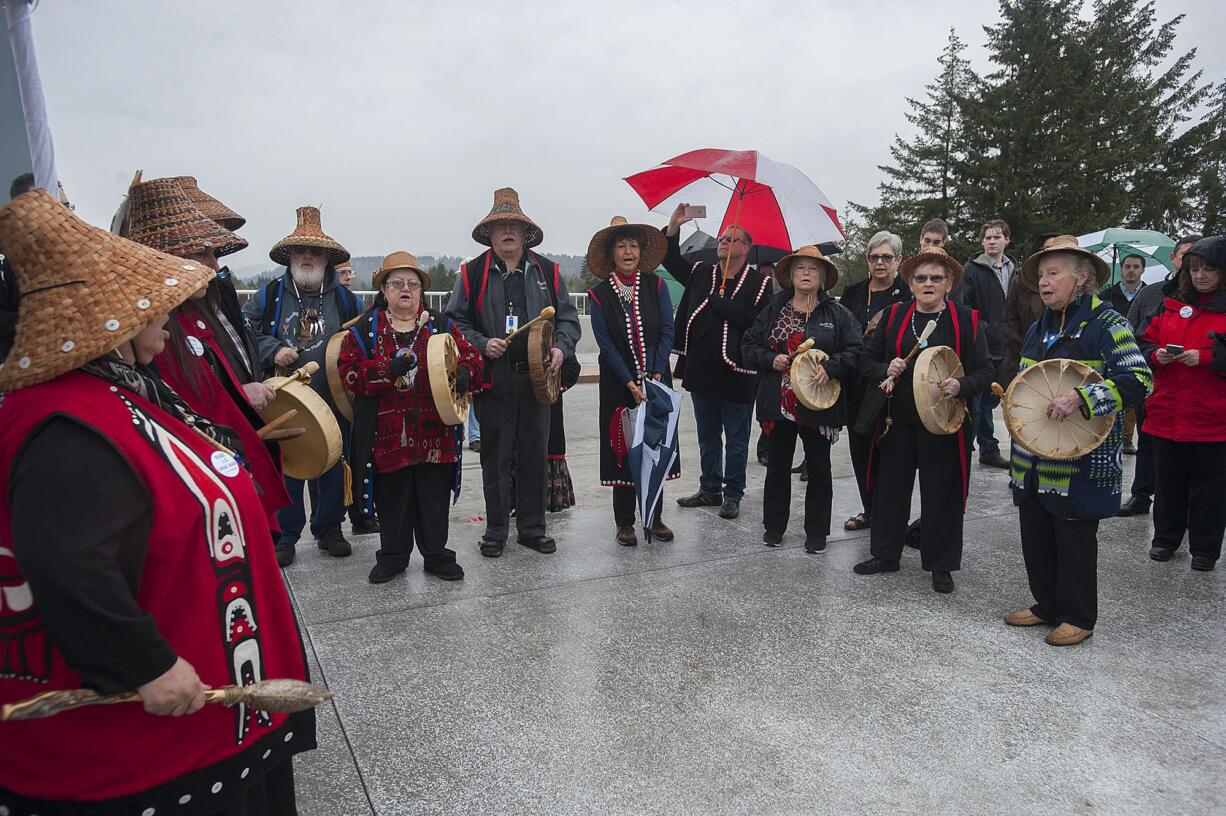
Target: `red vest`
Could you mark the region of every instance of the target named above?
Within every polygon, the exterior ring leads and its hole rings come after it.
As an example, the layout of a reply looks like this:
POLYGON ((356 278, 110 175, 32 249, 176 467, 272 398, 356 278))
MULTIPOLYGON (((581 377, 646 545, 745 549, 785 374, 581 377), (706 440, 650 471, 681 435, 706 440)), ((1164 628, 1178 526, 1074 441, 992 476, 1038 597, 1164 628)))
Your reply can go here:
MULTIPOLYGON (((73 371, 49 382, 12 392, 0 402, 0 584, 0 703, 17 701, 48 690, 78 688, 81 682, 45 634, 38 608, 12 554, 9 496, 10 465, 28 435, 53 415, 67 415, 100 432, 124 456, 149 493, 153 513, 146 558, 136 602, 151 614, 173 651, 194 666, 203 683, 214 687, 271 678, 306 678, 304 657, 295 618, 277 565, 264 510, 249 474, 157 406, 91 375, 73 371)), ((57 800, 104 800, 142 792, 237 756, 256 758, 293 738, 279 733, 287 716, 211 704, 189 718, 151 716, 135 703, 81 708, 46 719, 0 723, 0 787, 24 796, 57 800)), ((71 474, 71 463, 65 463, 65 512, 71 512, 71 494, 106 474, 71 474)), ((225 780, 234 789, 240 779, 225 780)))
POLYGON ((188 376, 180 369, 173 354, 167 348, 156 360, 157 369, 163 378, 195 413, 215 423, 234 429, 242 443, 244 455, 251 474, 260 488, 262 502, 272 529, 280 529, 276 519, 276 512, 291 502, 286 490, 278 454, 275 459, 258 435, 252 421, 231 395, 220 376, 229 378, 229 386, 241 393, 241 385, 231 369, 216 340, 205 324, 178 309, 170 318, 178 321, 187 338, 186 360, 196 363, 200 394, 193 388, 188 376), (210 349, 223 371, 216 375, 203 357, 206 348, 210 349))

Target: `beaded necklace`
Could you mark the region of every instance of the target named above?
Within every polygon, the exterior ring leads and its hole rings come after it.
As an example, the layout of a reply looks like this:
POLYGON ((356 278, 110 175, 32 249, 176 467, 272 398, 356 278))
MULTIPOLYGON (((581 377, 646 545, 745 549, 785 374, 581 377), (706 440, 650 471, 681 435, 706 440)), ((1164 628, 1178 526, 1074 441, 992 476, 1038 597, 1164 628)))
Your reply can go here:
POLYGON ((641 314, 638 301, 640 272, 636 270, 629 284, 623 283, 615 271, 610 275, 610 280, 621 304, 625 320, 628 344, 635 364, 635 382, 641 384, 647 371, 646 351, 644 347, 641 314))
POLYGON ((419 334, 426 322, 417 318, 416 325, 408 339, 406 344, 402 345, 400 339, 400 333, 395 330, 390 311, 386 313, 388 330, 395 347, 393 357, 409 356, 412 366, 407 375, 402 375, 395 380, 394 385, 398 390, 406 390, 415 384, 418 358, 414 349, 419 334))
MULTIPOLYGON (((911 331, 918 344, 920 341, 920 333, 916 328, 916 316, 919 312, 918 308, 912 310, 910 322, 911 331)), ((943 303, 942 308, 932 316, 932 321, 938 321, 944 313, 946 309, 945 301, 943 303)))
POLYGON ((310 296, 318 298, 318 306, 309 308, 304 308, 303 299, 296 282, 291 277, 291 284, 299 304, 299 322, 297 342, 299 352, 304 350, 313 337, 313 328, 317 322, 322 327, 326 327, 323 291, 306 293, 310 296))

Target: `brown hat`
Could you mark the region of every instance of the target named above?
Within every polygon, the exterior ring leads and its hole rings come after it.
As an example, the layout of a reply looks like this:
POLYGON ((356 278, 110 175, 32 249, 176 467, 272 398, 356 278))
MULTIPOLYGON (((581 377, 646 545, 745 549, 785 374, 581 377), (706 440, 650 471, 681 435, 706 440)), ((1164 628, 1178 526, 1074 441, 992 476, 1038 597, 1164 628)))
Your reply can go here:
POLYGON ((957 287, 965 277, 965 273, 961 264, 940 247, 931 246, 923 248, 916 254, 903 260, 900 265, 899 273, 909 286, 912 273, 918 266, 928 263, 936 263, 944 266, 951 276, 951 289, 957 287))
POLYGON ((791 268, 795 261, 804 258, 816 260, 825 273, 821 288, 827 291, 832 290, 838 281, 839 273, 838 268, 815 246, 803 246, 793 253, 782 258, 775 266, 775 278, 781 289, 792 288, 791 268))
POLYGON ((1040 259, 1055 252, 1067 252, 1082 256, 1091 260, 1094 266, 1097 284, 1096 288, 1101 288, 1111 276, 1111 270, 1107 263, 1095 253, 1080 246, 1075 236, 1065 234, 1051 237, 1044 243, 1043 248, 1029 256, 1023 264, 1021 272, 1028 285, 1037 290, 1038 284, 1038 264, 1040 259))
POLYGON ((247 220, 208 194, 200 190, 196 178, 189 176, 172 177, 195 206, 207 217, 229 230, 236 231, 245 225, 247 220))
POLYGON ((329 251, 329 262, 334 265, 349 260, 350 254, 343 246, 322 231, 319 209, 310 205, 297 208, 297 225, 294 231, 275 245, 270 252, 270 257, 275 263, 285 266, 289 266, 289 251, 291 247, 304 248, 320 248, 329 251))
POLYGON ((490 247, 489 227, 492 223, 500 221, 512 221, 525 224, 525 245, 529 248, 539 245, 543 239, 543 232, 537 224, 524 214, 521 208, 518 193, 512 188, 506 187, 495 190, 493 206, 489 214, 477 224, 472 233, 473 240, 481 244, 490 247))
POLYGON ((586 256, 587 266, 594 276, 600 279, 608 278, 616 266, 611 255, 612 248, 611 242, 614 237, 625 233, 633 235, 638 242, 640 249, 640 270, 653 273, 667 255, 667 240, 659 229, 646 224, 631 224, 623 216, 615 216, 611 221, 609 226, 597 231, 590 241, 586 256))
POLYGON ((379 268, 372 277, 372 284, 375 289, 381 289, 384 282, 391 272, 398 270, 410 270, 418 273, 424 291, 429 290, 431 283, 430 274, 421 268, 413 255, 405 251, 396 251, 385 257, 379 268))
POLYGON ((127 227, 124 237, 162 252, 180 257, 200 253, 212 248, 218 258, 238 251, 248 246, 247 242, 207 217, 194 205, 175 179, 162 178, 136 184, 129 190, 127 227))
POLYGON ((213 271, 201 264, 164 254, 87 224, 40 188, 23 194, 0 209, 0 243, 10 261, 21 298, 13 347, 0 369, 0 393, 48 381, 106 354, 150 325, 153 319, 176 308, 213 277, 213 271))

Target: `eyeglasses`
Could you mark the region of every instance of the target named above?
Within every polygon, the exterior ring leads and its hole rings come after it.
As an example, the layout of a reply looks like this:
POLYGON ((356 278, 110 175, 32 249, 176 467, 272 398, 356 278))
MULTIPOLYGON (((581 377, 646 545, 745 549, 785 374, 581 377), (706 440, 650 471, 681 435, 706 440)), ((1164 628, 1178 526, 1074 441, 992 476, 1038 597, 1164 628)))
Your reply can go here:
POLYGON ((422 286, 421 282, 402 279, 394 279, 387 282, 388 287, 396 291, 407 289, 411 291, 421 290, 422 286))
POLYGON ((739 236, 720 235, 717 239, 719 243, 727 243, 732 242, 744 244, 748 243, 745 239, 739 236))
POLYGON ((866 257, 871 264, 884 263, 888 264, 895 260, 896 256, 892 254, 871 254, 866 257))
POLYGON ((930 282, 939 284, 946 280, 946 276, 942 274, 934 274, 930 275, 924 274, 918 274, 913 276, 912 280, 917 283, 921 284, 930 282))

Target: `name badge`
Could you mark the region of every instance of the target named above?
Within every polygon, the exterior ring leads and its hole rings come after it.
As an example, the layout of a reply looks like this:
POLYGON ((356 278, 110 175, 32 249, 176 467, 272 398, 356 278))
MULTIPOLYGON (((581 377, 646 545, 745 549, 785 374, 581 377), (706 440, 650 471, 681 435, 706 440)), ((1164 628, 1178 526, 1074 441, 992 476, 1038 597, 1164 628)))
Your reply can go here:
POLYGON ((1192 317, 1194 311, 1192 307, 1186 305, 1180 309, 1179 313, 1180 317, 1187 319, 1192 317))
POLYGON ((506 320, 506 325, 505 334, 508 335, 517 330, 519 325, 518 315, 507 315, 506 320))

